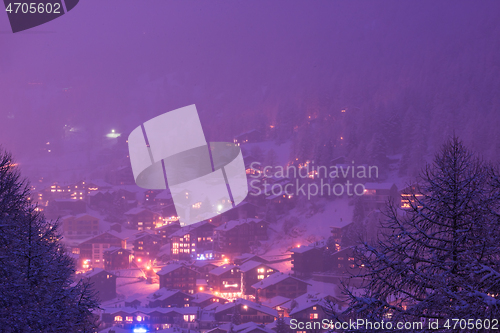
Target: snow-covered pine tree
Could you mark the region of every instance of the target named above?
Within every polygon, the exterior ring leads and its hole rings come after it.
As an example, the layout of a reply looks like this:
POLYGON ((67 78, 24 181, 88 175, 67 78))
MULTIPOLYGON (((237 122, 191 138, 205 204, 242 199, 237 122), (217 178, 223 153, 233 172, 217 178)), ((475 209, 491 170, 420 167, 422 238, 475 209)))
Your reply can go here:
POLYGON ((448 318, 473 319, 495 318, 500 315, 500 289, 499 252, 500 242, 498 206, 499 198, 498 173, 471 152, 456 138, 452 138, 435 157, 433 164, 426 167, 419 182, 418 190, 411 190, 409 203, 411 207, 405 214, 394 204, 390 205, 381 227, 381 232, 377 245, 365 244, 357 248, 356 257, 359 266, 363 265, 365 271, 356 276, 365 278, 364 293, 355 295, 345 288, 350 298, 350 305, 344 316, 372 320, 416 322, 421 320, 434 321, 439 320, 441 329, 448 318))
POLYGON ((57 232, 57 223, 47 222, 29 201, 29 192, 27 183, 21 180, 18 172, 13 165, 11 156, 0 150, 0 326, 4 332, 91 332, 94 328, 94 318, 91 311, 99 306, 88 284, 81 282, 73 284, 72 278, 74 262, 65 252, 59 240, 60 236, 57 232))

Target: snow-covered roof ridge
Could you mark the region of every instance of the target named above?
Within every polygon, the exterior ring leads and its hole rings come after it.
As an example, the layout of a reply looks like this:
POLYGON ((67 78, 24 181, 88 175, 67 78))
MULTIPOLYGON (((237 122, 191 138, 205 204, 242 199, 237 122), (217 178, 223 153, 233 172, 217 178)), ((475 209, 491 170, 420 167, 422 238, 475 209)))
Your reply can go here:
POLYGON ((253 218, 245 218, 247 219, 232 220, 228 221, 216 228, 214 229, 220 231, 225 231, 230 230, 240 225, 242 225, 248 223, 258 223, 262 221, 263 221, 263 219, 253 218))
POLYGON ((202 226, 208 223, 208 221, 204 220, 199 222, 185 226, 178 230, 170 236, 173 237, 181 237, 197 228, 202 226))
POLYGON ((265 263, 260 262, 251 260, 244 262, 239 268, 241 272, 245 272, 255 268, 261 265, 265 265, 265 266, 269 267, 269 265, 265 263))
POLYGON ((146 208, 142 207, 135 207, 125 212, 124 215, 135 215, 140 213, 144 211, 148 211, 153 213, 155 213, 150 210, 146 208))
POLYGON ((304 281, 293 276, 289 274, 286 274, 281 272, 277 272, 251 286, 255 289, 263 289, 273 285, 282 281, 289 278, 296 279, 294 280, 300 281, 309 285, 310 285, 308 282, 304 281))
POLYGON ((168 264, 165 266, 160 270, 155 273, 158 275, 162 275, 167 274, 177 269, 184 267, 195 272, 197 271, 195 271, 188 267, 188 266, 176 263, 170 263, 172 264, 168 264))
POLYGON ((159 300, 163 300, 168 298, 178 293, 182 293, 185 294, 181 291, 176 289, 169 289, 164 287, 150 294, 146 297, 146 299, 152 301, 159 300))
POLYGON ((238 268, 238 266, 230 264, 225 264, 213 269, 210 272, 209 270, 209 274, 212 274, 218 276, 232 269, 237 268, 238 268))
POLYGON ((215 313, 219 313, 226 310, 231 308, 238 304, 241 305, 246 306, 260 312, 265 313, 272 316, 277 317, 278 315, 277 311, 266 306, 258 304, 254 302, 240 298, 238 298, 233 302, 229 302, 216 308, 215 313))

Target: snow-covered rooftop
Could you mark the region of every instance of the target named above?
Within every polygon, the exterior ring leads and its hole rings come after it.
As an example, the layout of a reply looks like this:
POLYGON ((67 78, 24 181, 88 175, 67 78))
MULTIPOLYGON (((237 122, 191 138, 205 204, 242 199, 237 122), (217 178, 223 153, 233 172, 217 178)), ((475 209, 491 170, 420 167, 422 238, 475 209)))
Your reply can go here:
POLYGON ((247 219, 235 220, 230 220, 216 228, 214 229, 220 231, 225 231, 230 230, 240 225, 247 223, 252 223, 250 222, 258 223, 262 221, 262 219, 248 218, 247 219))
POLYGON ((211 274, 218 276, 232 269, 237 267, 237 266, 229 264, 226 264, 213 269, 208 273, 211 274))
POLYGON ((262 302, 262 305, 269 306, 267 307, 273 308, 277 306, 281 305, 290 301, 291 299, 281 296, 276 296, 268 300, 262 302))
POLYGON ((267 265, 261 262, 250 260, 242 264, 239 268, 241 272, 246 272, 255 268, 261 265, 267 265))
POLYGON ((165 266, 159 271, 155 274, 160 275, 162 275, 167 274, 180 268, 185 267, 189 269, 191 269, 190 268, 184 265, 179 264, 175 263, 173 263, 165 266))
POLYGON ((258 304, 251 301, 239 298, 233 302, 229 302, 216 308, 215 313, 219 313, 226 310, 233 308, 236 304, 239 304, 244 306, 248 306, 248 307, 260 312, 265 313, 272 316, 277 317, 278 315, 277 311, 268 307, 261 305, 258 304))
POLYGON ((258 282, 251 286, 256 289, 263 289, 278 283, 285 280, 289 278, 304 282, 304 283, 309 284, 309 283, 292 276, 288 274, 277 272, 259 282, 258 282))
POLYGON ((179 290, 170 289, 164 288, 162 288, 158 290, 151 294, 146 297, 148 301, 164 300, 169 298, 173 296, 178 293, 180 293, 185 294, 179 290))

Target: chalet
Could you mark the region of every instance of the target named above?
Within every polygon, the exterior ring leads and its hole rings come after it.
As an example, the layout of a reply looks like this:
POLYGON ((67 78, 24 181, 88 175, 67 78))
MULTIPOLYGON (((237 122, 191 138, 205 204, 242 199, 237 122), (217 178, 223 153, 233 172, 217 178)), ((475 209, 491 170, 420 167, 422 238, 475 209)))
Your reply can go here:
POLYGON ((46 192, 51 199, 64 199, 81 200, 85 200, 87 193, 86 182, 82 181, 77 183, 61 183, 57 182, 53 183, 50 187, 50 192, 46 192))
POLYGON ((154 203, 159 206, 164 206, 170 204, 174 203, 173 202, 172 196, 169 190, 165 190, 155 196, 153 200, 154 203))
POLYGON ((169 264, 163 267, 160 271, 156 272, 159 277, 159 284, 160 288, 177 289, 190 294, 193 294, 196 289, 196 281, 198 274, 195 270, 183 265, 175 263, 176 264, 169 264))
POLYGON ((84 214, 73 215, 69 215, 62 218, 63 234, 69 238, 76 237, 88 237, 92 235, 97 235, 99 231, 99 219, 89 214, 84 213, 84 214))
POLYGON ((229 301, 221 297, 216 296, 212 294, 202 293, 199 292, 193 295, 192 294, 193 297, 190 302, 192 306, 203 308, 215 302, 217 302, 221 304, 225 304, 229 301))
POLYGON ((197 329, 199 326, 200 316, 200 309, 196 307, 187 307, 177 308, 173 307, 167 308, 160 308, 128 307, 124 308, 108 307, 104 307, 101 317, 104 327, 115 326, 125 328, 130 332, 138 327, 143 327, 152 332, 177 326, 187 329, 197 329))
POLYGON ((109 270, 114 270, 125 269, 130 268, 130 264, 132 256, 132 252, 130 250, 124 249, 120 247, 114 247, 114 246, 103 250, 104 269, 109 270))
POLYGON ((160 288, 160 289, 146 297, 149 302, 148 307, 152 308, 155 307, 160 307, 164 308, 173 307, 177 307, 181 308, 184 307, 188 307, 190 302, 194 297, 179 290, 175 290, 164 288, 160 288))
POLYGON ((242 133, 235 137, 233 141, 237 144, 254 143, 262 141, 264 137, 263 133, 259 130, 258 129, 254 129, 246 132, 242 133))
POLYGON ((108 183, 101 179, 97 179, 97 180, 88 181, 86 185, 87 193, 91 193, 95 191, 97 191, 108 190, 112 188, 112 185, 108 183))
POLYGON ((248 253, 243 253, 243 254, 236 256, 235 256, 233 260, 235 265, 241 265, 246 262, 251 260, 252 261, 256 261, 262 263, 269 263, 267 260, 261 257, 254 254, 248 253))
POLYGON ((161 190, 149 189, 151 190, 147 190, 144 195, 145 196, 144 198, 146 202, 146 203, 150 203, 150 204, 154 203, 154 200, 157 195, 165 191, 166 190, 161 190))
POLYGON ((209 273, 209 284, 210 288, 213 293, 222 295, 234 293, 241 293, 241 274, 238 267, 234 265, 226 264, 213 269, 209 273))
POLYGON ((246 262, 239 267, 241 274, 241 281, 242 291, 244 295, 255 295, 255 291, 251 286, 277 272, 277 270, 267 265, 257 261, 250 260, 246 262))
POLYGON ((206 221, 202 221, 184 227, 172 234, 170 243, 171 247, 171 253, 172 259, 182 260, 197 259, 197 254, 201 254, 213 250, 213 234, 214 226, 210 223, 206 221))
POLYGON ((392 183, 367 183, 364 185, 365 189, 363 194, 361 197, 365 213, 369 212, 373 210, 380 210, 386 207, 387 202, 390 200, 395 200, 400 198, 396 185, 392 183))
POLYGON ((278 314, 283 317, 288 317, 288 312, 286 311, 290 310, 282 306, 284 305, 291 301, 291 299, 284 297, 280 296, 276 296, 274 297, 261 302, 262 305, 266 306, 275 310, 278 311, 278 314))
POLYGON ((136 201, 137 199, 137 192, 136 192, 132 190, 123 188, 120 188, 115 191, 117 199, 118 198, 120 198, 129 201, 136 201))
POLYGON ((85 201, 81 200, 69 199, 56 199, 49 202, 49 206, 50 210, 54 214, 58 216, 71 215, 76 215, 86 213, 86 205, 85 201))
POLYGON ((190 267, 200 273, 200 277, 202 277, 207 280, 208 280, 209 275, 208 273, 212 270, 218 267, 218 266, 211 262, 206 260, 201 260, 194 262, 190 267))
POLYGON ((325 293, 306 293, 283 305, 283 307, 288 308, 289 314, 290 317, 299 321, 316 321, 320 322, 324 319, 330 319, 332 314, 328 312, 333 307, 334 312, 342 312, 347 305, 347 303, 325 293))
POLYGON ((403 189, 400 191, 401 201, 400 208, 404 210, 411 210, 412 208, 413 207, 422 208, 422 205, 418 202, 424 198, 424 196, 417 183, 412 185, 408 186, 403 189))
POLYGON ((170 239, 170 236, 181 228, 179 221, 175 221, 170 223, 162 225, 162 226, 155 228, 155 234, 159 236, 161 239, 162 246, 168 243, 170 239))
POLYGON ((126 240, 116 235, 113 232, 109 231, 101 234, 88 239, 82 242, 78 245, 79 251, 80 259, 87 262, 89 266, 104 268, 104 250, 113 247, 126 248, 126 240))
POLYGON ((246 219, 242 220, 235 220, 229 221, 214 229, 214 234, 216 249, 222 252, 229 253, 244 253, 250 251, 250 246, 259 244, 259 240, 267 240, 267 222, 261 219, 246 219))
POLYGON ((294 248, 290 250, 292 253, 292 268, 294 276, 301 277, 307 277, 311 276, 313 272, 318 271, 323 271, 324 262, 323 255, 324 251, 323 248, 312 246, 299 246, 301 247, 294 248))
POLYGON ((275 273, 267 278, 251 286, 256 290, 256 298, 261 299, 270 299, 276 296, 281 296, 289 298, 295 298, 307 292, 307 285, 311 285, 306 282, 296 278, 288 274, 282 273, 275 273))
POLYGON ((217 327, 207 331, 204 333, 231 333, 229 332, 238 333, 276 333, 271 329, 266 327, 267 325, 255 323, 250 321, 251 322, 246 322, 242 324, 236 325, 229 323, 225 323, 218 326, 217 327))
POLYGON ((116 276, 102 269, 98 268, 95 268, 90 271, 86 273, 75 276, 78 278, 89 282, 92 284, 92 288, 97 294, 98 299, 102 302, 112 299, 116 297, 116 276))
POLYGON ((332 237, 335 241, 336 244, 341 244, 342 236, 346 231, 348 229, 352 222, 352 220, 348 219, 340 218, 340 217, 336 220, 332 221, 330 226, 331 230, 332 237))
POLYGON ((136 308, 140 307, 142 303, 140 299, 137 297, 131 296, 124 300, 124 306, 127 307, 132 307, 136 308))
POLYGON ((137 233, 132 236, 129 240, 133 245, 134 256, 135 260, 141 259, 141 261, 148 260, 153 260, 159 252, 161 245, 161 239, 150 230, 146 230, 137 233))
POLYGON ((215 309, 215 319, 220 322, 231 322, 231 317, 235 311, 239 312, 241 316, 241 322, 244 323, 252 322, 257 323, 269 323, 273 322, 278 315, 276 310, 267 307, 248 300, 243 299, 239 298, 233 302, 230 302, 223 305, 219 306, 215 309))
POLYGON ((250 176, 259 177, 263 170, 263 167, 259 160, 254 156, 250 154, 243 155, 246 173, 246 174, 250 176))
POLYGON ((159 261, 167 262, 171 260, 171 253, 170 244, 166 244, 166 245, 161 246, 159 251, 156 256, 156 260, 159 261))
POLYGON ((124 214, 127 219, 127 226, 131 229, 139 230, 140 231, 154 229, 157 224, 162 224, 160 215, 149 210, 139 207, 130 210, 124 213, 124 214))
POLYGON ((328 258, 329 267, 331 267, 333 271, 343 274, 348 272, 354 269, 358 269, 358 268, 355 262, 354 249, 353 247, 348 247, 332 254, 328 258))

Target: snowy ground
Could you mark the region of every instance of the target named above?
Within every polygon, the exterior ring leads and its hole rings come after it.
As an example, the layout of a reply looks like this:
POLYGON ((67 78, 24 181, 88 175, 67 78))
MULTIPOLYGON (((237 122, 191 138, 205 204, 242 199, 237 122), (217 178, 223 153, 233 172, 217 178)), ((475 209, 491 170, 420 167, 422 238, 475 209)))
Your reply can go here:
POLYGON ((146 300, 146 297, 159 289, 159 284, 149 284, 144 280, 140 280, 134 277, 117 277, 117 286, 116 290, 117 294, 117 298, 102 303, 102 306, 105 307, 124 306, 124 301, 126 300, 139 299, 143 305, 146 300))

